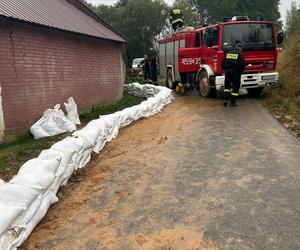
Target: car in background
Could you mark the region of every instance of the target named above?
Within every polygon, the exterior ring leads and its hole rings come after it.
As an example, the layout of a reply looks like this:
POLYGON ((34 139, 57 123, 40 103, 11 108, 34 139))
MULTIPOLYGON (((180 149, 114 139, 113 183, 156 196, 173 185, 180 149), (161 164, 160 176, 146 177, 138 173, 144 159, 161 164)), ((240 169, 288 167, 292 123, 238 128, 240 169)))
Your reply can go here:
POLYGON ((131 75, 142 75, 143 69, 144 58, 136 58, 134 59, 133 59, 131 71, 131 75))

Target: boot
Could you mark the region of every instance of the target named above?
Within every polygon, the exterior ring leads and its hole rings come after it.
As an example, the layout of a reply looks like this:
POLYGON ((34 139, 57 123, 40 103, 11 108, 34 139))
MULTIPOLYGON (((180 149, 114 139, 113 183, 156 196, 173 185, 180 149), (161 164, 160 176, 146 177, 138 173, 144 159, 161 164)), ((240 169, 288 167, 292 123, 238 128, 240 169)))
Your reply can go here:
POLYGON ((226 107, 227 106, 230 99, 231 92, 230 94, 230 92, 226 92, 225 91, 224 96, 225 97, 223 105, 226 107))
POLYGON ((236 104, 236 102, 237 98, 234 96, 231 97, 230 106, 235 107, 239 106, 236 104))

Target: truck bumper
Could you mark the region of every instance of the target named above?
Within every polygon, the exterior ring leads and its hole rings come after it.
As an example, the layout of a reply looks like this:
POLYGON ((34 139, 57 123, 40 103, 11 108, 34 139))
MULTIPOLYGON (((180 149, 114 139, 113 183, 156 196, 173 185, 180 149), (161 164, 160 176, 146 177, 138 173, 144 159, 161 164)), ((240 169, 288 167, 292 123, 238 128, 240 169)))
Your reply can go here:
MULTIPOLYGON (((278 82, 279 76, 278 72, 271 72, 273 73, 269 73, 249 74, 243 74, 241 77, 241 88, 247 89, 250 88, 255 88, 267 86, 275 84, 278 82)), ((224 89, 224 85, 225 77, 224 75, 220 76, 218 76, 217 75, 215 83, 217 92, 223 89, 224 89)))

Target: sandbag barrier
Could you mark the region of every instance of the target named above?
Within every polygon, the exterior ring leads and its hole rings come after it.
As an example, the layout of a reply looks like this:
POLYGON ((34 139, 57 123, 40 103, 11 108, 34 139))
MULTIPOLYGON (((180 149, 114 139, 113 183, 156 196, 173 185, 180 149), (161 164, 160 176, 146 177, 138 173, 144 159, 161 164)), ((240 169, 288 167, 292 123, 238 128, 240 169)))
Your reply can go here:
POLYGON ((146 101, 113 114, 100 116, 100 118, 90 122, 83 128, 75 132, 70 136, 52 145, 50 149, 43 150, 37 158, 27 161, 20 169, 17 175, 12 178, 9 182, 5 182, 0 179, 0 250, 7 250, 15 249, 22 244, 45 215, 52 204, 58 202, 57 193, 60 186, 66 185, 71 175, 79 169, 87 165, 91 158, 91 152, 99 153, 105 145, 117 136, 120 129, 143 117, 148 117, 161 111, 163 107, 172 102, 173 98, 172 91, 164 87, 149 85, 141 85, 136 83, 123 86, 125 90, 130 93, 142 97, 149 97, 146 101))

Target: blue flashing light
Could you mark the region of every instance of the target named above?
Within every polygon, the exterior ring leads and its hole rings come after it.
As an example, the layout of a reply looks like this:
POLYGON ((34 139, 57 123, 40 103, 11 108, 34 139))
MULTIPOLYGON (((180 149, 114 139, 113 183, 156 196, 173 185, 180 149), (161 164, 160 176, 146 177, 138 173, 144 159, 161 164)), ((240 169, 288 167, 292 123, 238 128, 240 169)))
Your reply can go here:
POLYGON ((229 21, 229 20, 228 16, 224 16, 223 19, 224 24, 225 23, 229 21))

